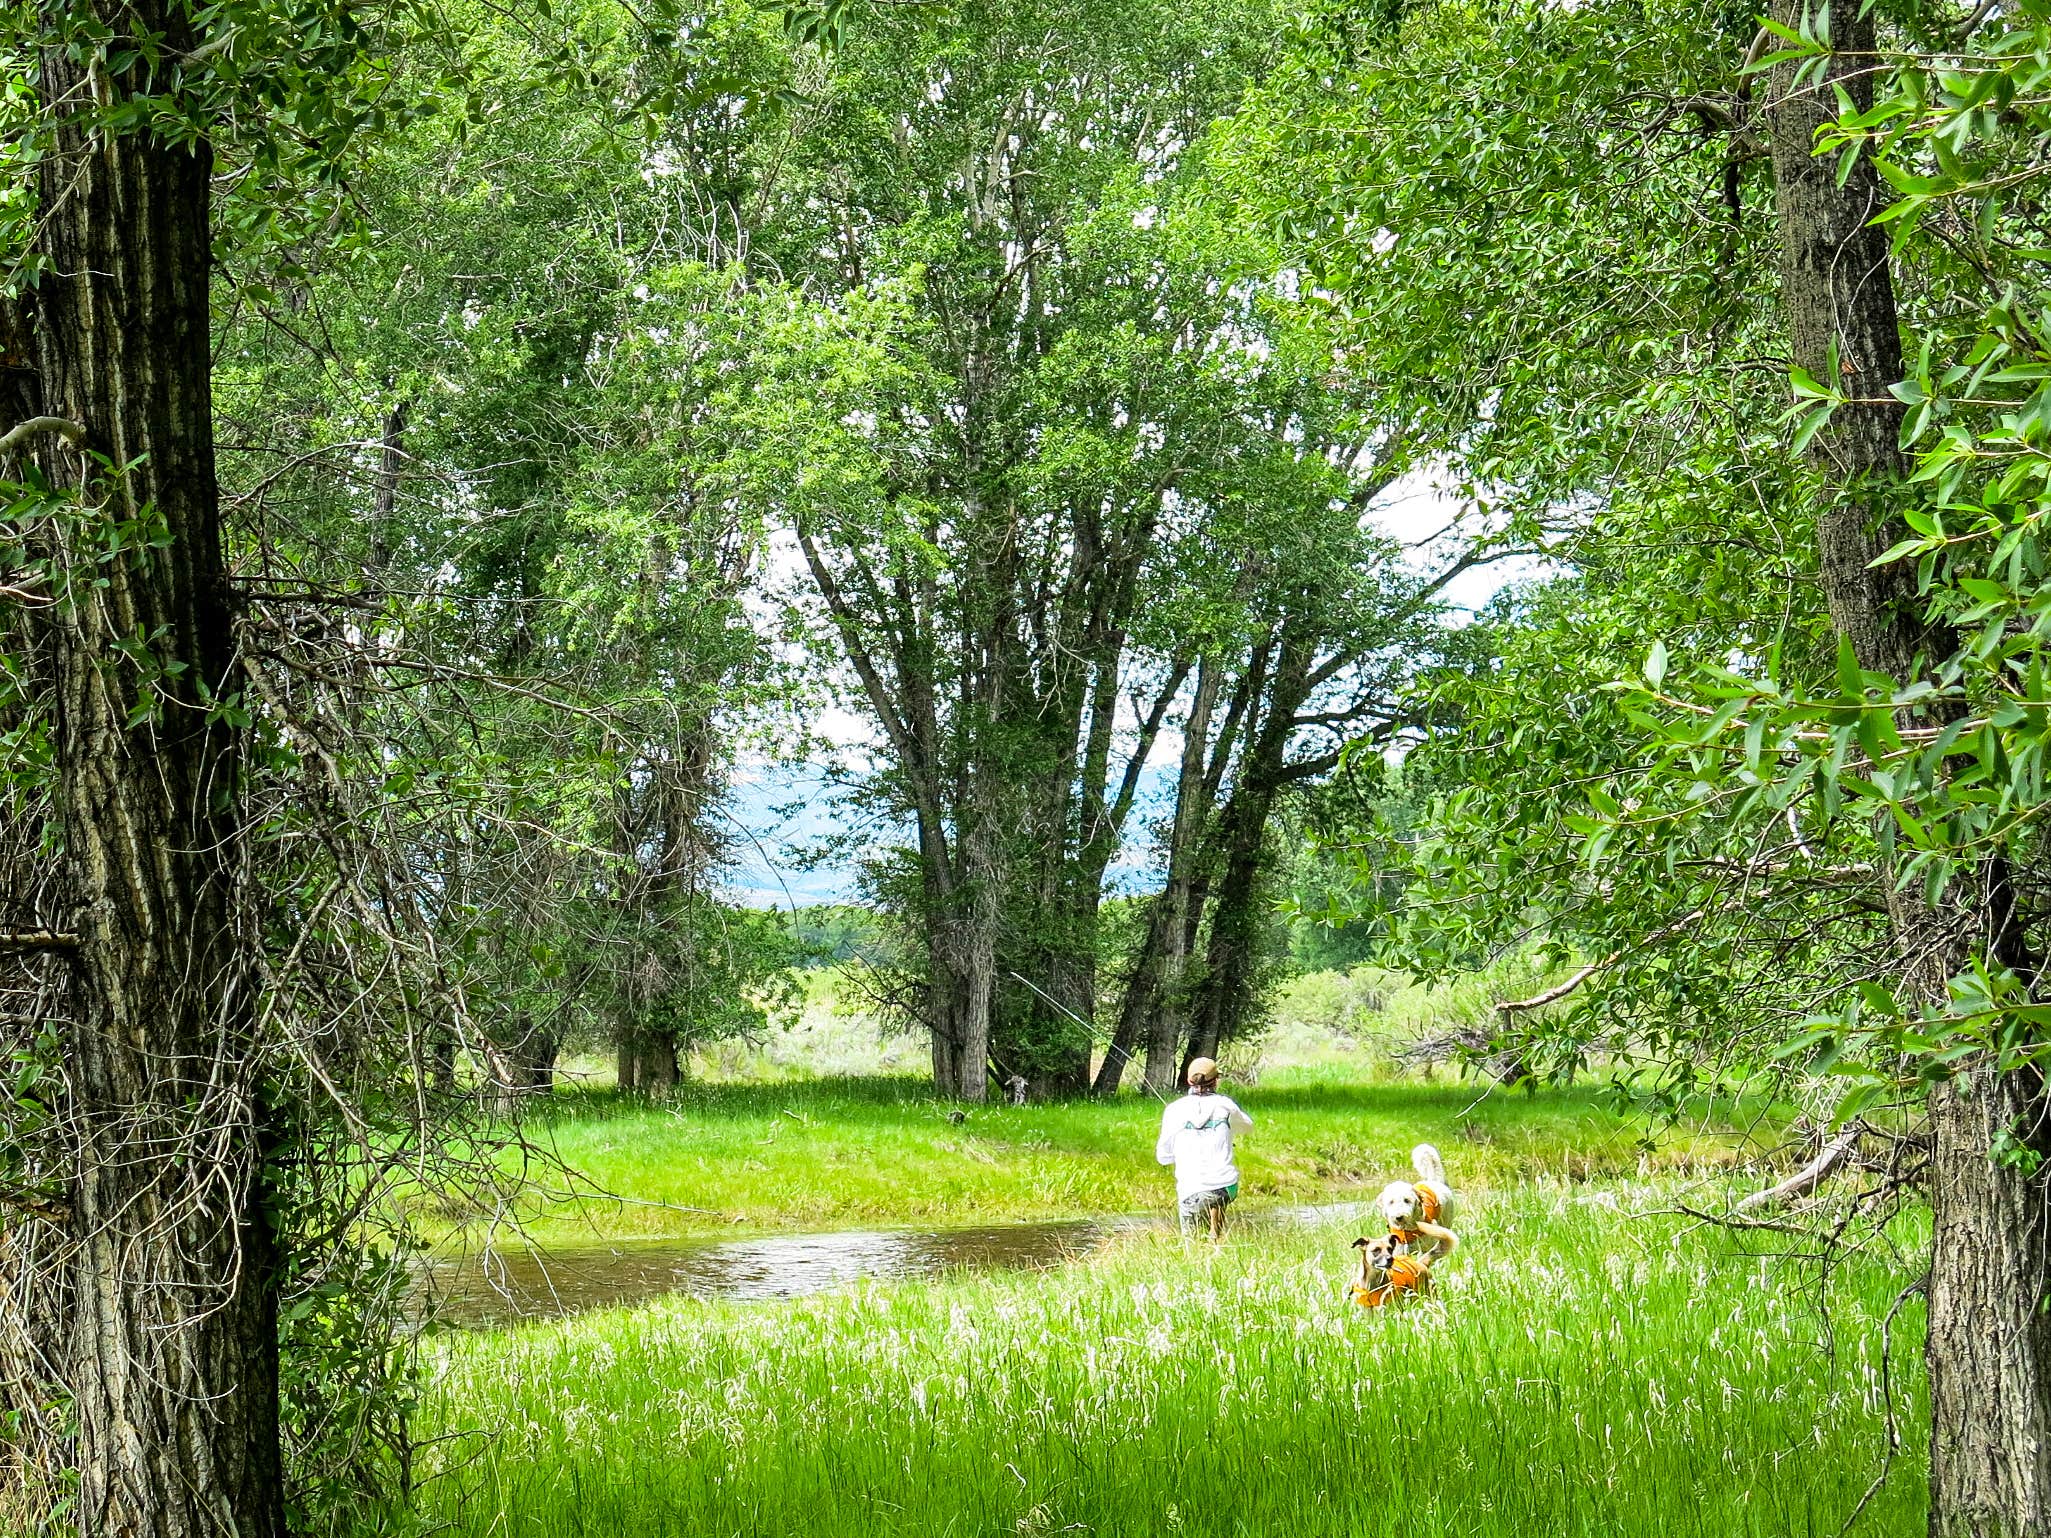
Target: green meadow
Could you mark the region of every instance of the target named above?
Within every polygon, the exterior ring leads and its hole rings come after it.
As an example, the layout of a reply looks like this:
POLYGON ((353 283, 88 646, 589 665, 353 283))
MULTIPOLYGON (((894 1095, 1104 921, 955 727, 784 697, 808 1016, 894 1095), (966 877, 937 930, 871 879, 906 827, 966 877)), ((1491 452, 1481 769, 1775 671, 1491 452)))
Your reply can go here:
MULTIPOLYGON (((737 1304, 679 1298, 506 1331, 431 1336, 422 1428, 424 1515, 455 1533, 523 1538, 648 1535, 1034 1534, 1177 1535, 1839 1534, 1882 1467, 1891 1402, 1903 1440, 1894 1475, 1869 1499, 1854 1531, 1896 1534, 1923 1526, 1918 1300, 1898 1310, 1891 1377, 1880 1366, 1881 1324, 1913 1271, 1914 1235, 1822 1273, 1768 1232, 1748 1240, 1673 1213, 1751 1186, 1737 1162, 1770 1142, 1777 1118, 1731 1102, 1653 1137, 1590 1089, 1483 1095, 1475 1084, 1374 1084, 1298 1068, 1237 1091, 1257 1122, 1244 1144, 1241 1218, 1221 1251, 1180 1240, 1165 1222, 1124 1232, 1088 1259, 1052 1269, 858 1285, 793 1302, 737 1304), (1418 1139, 1439 1144, 1460 1190, 1463 1245, 1423 1304, 1367 1313, 1346 1301, 1354 1223, 1262 1224, 1266 1209, 1362 1196, 1399 1171, 1418 1139)), ((1167 1210, 1167 1180, 1153 1163, 1154 1101, 974 1109, 958 1124, 912 1080, 882 1079, 688 1087, 662 1107, 591 1091, 563 1095, 539 1133, 580 1179, 633 1200, 534 1198, 534 1232, 559 1247, 598 1237, 966 1223, 1167 1210)))
MULTIPOLYGON (((1343 1300, 1350 1227, 1238 1233, 1219 1253, 1153 1232, 1059 1271, 851 1289, 794 1303, 740 1306, 674 1301, 512 1332, 442 1338, 428 1404, 427 1512, 457 1533, 522 1538, 892 1534, 1317 1535, 1837 1535, 1879 1469, 1887 1438, 1879 1330, 1909 1267, 1882 1255, 1839 1267, 1821 1287, 1813 1270, 1671 1218, 1631 1213, 1663 1204, 1659 1183, 1563 1181, 1549 1175, 1479 1197, 1461 1221, 1469 1242, 1444 1269, 1436 1298, 1404 1309, 1363 1312, 1343 1300)), ((1914 1304, 1897 1323, 1892 1393, 1905 1440, 1898 1472, 1868 1504, 1857 1531, 1902 1534, 1924 1525, 1914 1304)))
MULTIPOLYGON (((528 1236, 550 1244, 716 1232, 990 1223, 1166 1210, 1173 1183, 1152 1158, 1160 1104, 1129 1092, 1115 1101, 975 1107, 958 1124, 922 1081, 907 1077, 859 1077, 788 1082, 685 1084, 665 1103, 622 1097, 608 1089, 568 1089, 527 1128, 542 1157, 526 1159, 527 1183, 518 1206, 528 1236)), ((1328 1068, 1271 1072, 1256 1086, 1228 1086, 1258 1123, 1241 1147, 1242 1189, 1249 1201, 1301 1204, 1351 1197, 1409 1172, 1409 1149, 1420 1140, 1440 1145, 1459 1186, 1481 1192, 1544 1176, 1583 1181, 1674 1172, 1714 1179, 1779 1123, 1774 1112, 1736 1102, 1704 1103, 1691 1120, 1648 1144, 1643 1125, 1616 1110, 1598 1089, 1485 1092, 1474 1083, 1364 1083, 1328 1068)))

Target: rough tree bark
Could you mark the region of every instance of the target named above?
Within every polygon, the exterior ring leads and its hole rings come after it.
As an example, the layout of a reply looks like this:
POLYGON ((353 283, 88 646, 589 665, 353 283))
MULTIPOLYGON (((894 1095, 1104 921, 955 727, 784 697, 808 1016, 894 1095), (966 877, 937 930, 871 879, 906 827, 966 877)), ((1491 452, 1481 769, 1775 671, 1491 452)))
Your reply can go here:
POLYGON ((80 934, 62 1032, 75 1171, 68 1196, 75 1251, 67 1367, 77 1415, 78 1519, 86 1533, 154 1538, 264 1538, 283 1533, 273 1247, 259 1193, 263 1151, 253 958, 258 935, 246 899, 242 736, 232 720, 236 647, 214 464, 209 348, 211 251, 208 148, 168 143, 132 122, 103 126, 123 97, 172 87, 117 75, 69 42, 81 11, 107 30, 115 58, 139 35, 153 38, 142 56, 178 60, 195 46, 185 7, 162 0, 49 4, 40 84, 53 140, 36 166, 45 270, 34 296, 35 355, 43 410, 84 426, 82 446, 50 433, 33 440, 34 456, 54 484, 80 490, 77 511, 50 520, 42 545, 60 601, 31 610, 42 639, 55 732, 55 807, 70 928, 80 934))
POLYGON ((1127 1009, 1142 1008, 1150 1013, 1143 1081, 1149 1091, 1166 1096, 1178 1083, 1182 988, 1191 893, 1202 830, 1204 769, 1210 742, 1211 717, 1223 672, 1215 658, 1206 657, 1199 666, 1197 685, 1185 728, 1165 887, 1149 911, 1149 942, 1158 937, 1160 943, 1144 946, 1138 974, 1127 995, 1127 1009))
POLYGON ((1277 648, 1273 675, 1249 735, 1235 787, 1219 819, 1218 872, 1201 978, 1192 1005, 1190 1034, 1184 1060, 1215 1055, 1223 1043, 1239 1036, 1255 1009, 1262 948, 1262 879, 1267 869, 1266 831, 1279 794, 1303 769, 1289 764, 1288 755, 1297 717, 1312 689, 1313 653, 1291 623, 1285 622, 1277 648))
POLYGON ((405 460, 404 436, 408 418, 408 404, 402 401, 393 406, 387 415, 381 432, 380 460, 372 511, 372 535, 369 565, 373 580, 382 584, 394 558, 399 531, 397 514, 399 486, 405 460))
MULTIPOLYGON (((717 745, 709 723, 683 723, 672 741, 650 751, 646 786, 621 785, 616 793, 614 841, 624 877, 619 912, 629 942, 615 969, 617 1085, 623 1091, 661 1097, 671 1092, 681 1076, 681 1056, 691 1043, 680 1038, 675 1012, 657 1009, 665 999, 690 999, 697 984, 697 900, 715 848, 701 821, 702 810, 716 795, 717 745), (652 864, 643 852, 653 846, 652 864)), ((513 1055, 531 1063, 540 1045, 521 1046, 513 1055)), ((666 552, 650 563, 652 572, 667 570, 670 558, 666 552)), ((551 1084, 555 1044, 547 1045, 551 1084)))
POLYGON ((1215 1057, 1222 1043, 1238 1036, 1253 1009, 1261 943, 1260 885, 1265 863, 1265 829, 1276 790, 1261 782, 1247 785, 1234 794, 1221 817, 1221 862, 1211 909, 1211 925, 1200 982, 1192 1004, 1189 1035, 1183 1054, 1184 1066, 1196 1057, 1215 1057))
MULTIPOLYGON (((1869 564, 1904 533, 1891 500, 1906 468, 1899 447, 1900 408, 1886 388, 1904 375, 1886 232, 1868 222, 1886 204, 1870 159, 1862 157, 1840 185, 1836 156, 1814 157, 1815 133, 1837 115, 1833 87, 1843 87, 1859 111, 1871 105, 1875 23, 1857 6, 1833 9, 1834 52, 1822 76, 1797 87, 1791 65, 1773 72, 1768 110, 1780 229, 1783 300, 1794 361, 1818 379, 1828 379, 1833 352, 1847 396, 1810 449, 1831 495, 1817 522, 1821 577, 1833 624, 1867 669, 1906 681, 1952 650, 1951 637, 1925 623, 1910 566, 1869 564)), ((2042 1151, 2047 1143, 2043 1085, 1984 1063, 1967 1067, 1931 1095, 1933 1241, 1927 1355, 1933 1420, 1930 1525, 1934 1538, 2037 1538, 2051 1532, 2051 1318, 2044 1306, 2051 1213, 2045 1173, 1994 1153, 2004 1135, 2042 1151)), ((1919 883, 1888 885, 1898 970, 1910 996, 1941 1001, 1947 981, 1976 954, 2019 960, 2006 869, 1996 860, 1940 908, 1924 902, 1919 883)), ((1801 7, 1784 0, 1775 10, 1785 24, 1799 20, 1801 7)))
POLYGON ((495 1113, 510 1120, 521 1113, 524 1101, 553 1093, 555 1066, 560 1047, 552 1028, 545 1022, 535 1022, 523 1012, 514 1019, 502 1042, 485 1042, 484 1050, 489 1078, 488 1096, 495 1113))
MULTIPOLYGON (((62 1452, 69 1440, 65 1411, 57 1396, 71 1310, 65 1210, 36 1191, 12 1188, 0 1204, 0 1420, 10 1431, 0 1443, 0 1526, 46 1512, 62 1497, 62 1452)), ((53 873, 43 860, 43 827, 34 802, 21 797, 14 803, 30 814, 11 828, 0 818, 0 926, 10 933, 0 948, 0 1010, 49 999, 51 977, 69 966, 75 946, 51 927, 53 873)), ((23 305, 0 299, 0 433, 43 414, 31 328, 23 305)), ((0 648, 19 660, 30 677, 35 677, 37 645, 27 604, 0 602, 0 648)), ((18 695, 0 706, 0 732, 17 732, 28 726, 35 714, 18 695)), ((65 1168, 62 1148, 52 1147, 14 1176, 39 1176, 65 1168)), ((0 456, 0 475, 13 476, 16 466, 12 456, 0 456)), ((14 1031, 32 1023, 25 1015, 7 1023, 14 1031)))
MULTIPOLYGON (((1117 1025, 1093 1086, 1094 1094, 1115 1093, 1135 1048, 1150 1039, 1158 996, 1150 986, 1161 951, 1173 949, 1182 956, 1183 988, 1187 990, 1187 959, 1194 953, 1209 901, 1215 855, 1208 826, 1249 710, 1256 710, 1267 686, 1272 647, 1268 639, 1256 644, 1239 676, 1206 763, 1201 765, 1192 823, 1186 834, 1194 840, 1189 851, 1187 891, 1181 903, 1180 933, 1171 933, 1159 905, 1150 905, 1149 922, 1128 979, 1117 1025)), ((1184 810, 1183 795, 1187 780, 1177 780, 1177 814, 1184 810)))
MULTIPOLYGON (((953 973, 955 1012, 948 1031, 956 1049, 954 1096, 977 1103, 987 1099, 992 1007, 996 976, 995 955, 997 925, 1001 909, 1002 869, 991 786, 980 785, 966 796, 965 825, 957 837, 963 875, 957 895, 962 911, 954 917, 950 965, 953 973)), ((987 781, 991 770, 980 767, 970 772, 974 782, 987 781)))
POLYGON ((627 1091, 658 1098, 665 1097, 673 1091, 682 1071, 675 1039, 634 1027, 623 1030, 618 1049, 619 1087, 627 1091))

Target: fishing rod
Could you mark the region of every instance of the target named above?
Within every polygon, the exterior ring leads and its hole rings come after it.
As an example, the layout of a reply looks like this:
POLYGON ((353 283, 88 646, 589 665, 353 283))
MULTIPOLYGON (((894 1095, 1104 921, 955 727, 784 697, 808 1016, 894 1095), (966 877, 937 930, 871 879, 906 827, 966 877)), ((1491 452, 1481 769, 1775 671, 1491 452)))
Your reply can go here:
MULTIPOLYGON (((1032 981, 1013 970, 1007 969, 1010 976, 1030 989, 1033 993, 1074 1022, 1093 1043, 1099 1041, 1099 1032, 1091 1023, 1049 995, 1032 981)), ((1118 1053, 1129 1066, 1138 1062, 1129 1051, 1118 1045, 1113 1038, 1103 1038, 1101 1042, 1108 1051, 1118 1053)), ((1147 1082, 1142 1064, 1142 1084, 1166 1106, 1171 1103, 1162 1092, 1147 1082)))

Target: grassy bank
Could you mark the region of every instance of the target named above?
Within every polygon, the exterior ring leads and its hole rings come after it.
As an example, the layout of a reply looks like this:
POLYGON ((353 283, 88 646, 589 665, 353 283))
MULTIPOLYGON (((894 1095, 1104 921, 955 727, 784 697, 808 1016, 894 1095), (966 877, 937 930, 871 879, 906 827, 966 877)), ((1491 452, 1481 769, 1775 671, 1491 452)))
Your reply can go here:
MULTIPOLYGON (((1820 1313, 1812 1273, 1659 1217, 1620 1219, 1617 1207, 1659 1202, 1646 1188, 1540 1180, 1474 1198, 1462 1223, 1470 1240, 1430 1304, 1369 1314, 1341 1302, 1347 1232, 1242 1235, 1218 1257, 1144 1234, 1093 1264, 1045 1274, 862 1290, 773 1308, 673 1303, 509 1335, 451 1338, 428 1402, 431 1512, 460 1533, 556 1538, 670 1534, 874 1534, 1333 1535, 1835 1535, 1877 1467, 1884 1436, 1876 1340, 1904 1275, 1884 1260, 1840 1267, 1820 1313)), ((1896 1329, 1896 1399, 1909 1446, 1856 1532, 1920 1531, 1918 1305, 1908 1304, 1896 1329)))
MULTIPOLYGON (((519 1206, 530 1235, 549 1243, 721 1231, 996 1222, 1158 1210, 1172 1188, 1152 1157, 1160 1105, 1129 1093, 1116 1101, 977 1108, 957 1125, 920 1080, 864 1077, 776 1084, 686 1085, 668 1102, 653 1105, 605 1091, 567 1090, 529 1129, 534 1140, 575 1177, 567 1180, 539 1164, 519 1206)), ((1732 1105, 1705 1107, 1694 1124, 1665 1133, 1654 1151, 1641 1147, 1642 1126, 1613 1113, 1594 1090, 1482 1094, 1474 1084, 1368 1085, 1303 1070, 1271 1073, 1257 1087, 1229 1087, 1257 1120, 1241 1147, 1244 1193, 1254 1201, 1311 1202, 1347 1195, 1407 1172, 1409 1147, 1422 1138, 1444 1149, 1456 1184, 1481 1193, 1537 1174, 1588 1180, 1678 1170, 1699 1174, 1731 1163, 1751 1118, 1732 1105)))

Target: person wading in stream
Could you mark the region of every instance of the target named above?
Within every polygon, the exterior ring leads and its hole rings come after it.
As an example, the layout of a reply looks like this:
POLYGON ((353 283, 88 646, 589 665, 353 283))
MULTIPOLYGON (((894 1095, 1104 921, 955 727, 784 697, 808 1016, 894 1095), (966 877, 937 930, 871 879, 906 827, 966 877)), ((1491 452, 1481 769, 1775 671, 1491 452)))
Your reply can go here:
POLYGON ((1222 1240, 1227 1205, 1237 1196, 1239 1175, 1233 1160, 1234 1131, 1250 1128, 1253 1121, 1232 1099, 1217 1092, 1218 1068, 1211 1058, 1196 1058, 1188 1065, 1189 1094, 1165 1106, 1156 1152, 1159 1164, 1175 1168, 1180 1225, 1185 1232, 1194 1224, 1206 1220, 1213 1243, 1222 1240))

